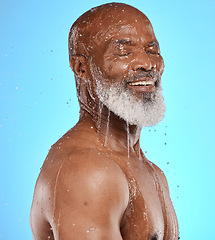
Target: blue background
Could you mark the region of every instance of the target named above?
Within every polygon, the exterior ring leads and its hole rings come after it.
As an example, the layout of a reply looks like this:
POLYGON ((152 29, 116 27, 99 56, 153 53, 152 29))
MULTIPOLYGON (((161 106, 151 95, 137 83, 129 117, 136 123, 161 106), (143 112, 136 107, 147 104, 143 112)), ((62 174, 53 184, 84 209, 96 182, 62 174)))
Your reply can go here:
MULTIPOLYGON (((52 145, 78 121, 79 108, 76 96, 74 79, 73 74, 69 67, 67 43, 69 30, 73 22, 83 13, 92 7, 105 3, 107 1, 95 0, 90 1, 86 0, 78 1, 67 0, 55 1, 9 0, 5 1, 1 0, 0 7, 0 164, 0 240, 25 240, 32 239, 29 223, 29 215, 35 183, 44 159, 52 145)), ((139 1, 123 1, 132 5, 143 11, 148 16, 152 23, 161 48, 161 52, 165 61, 165 69, 162 80, 167 109, 164 121, 156 127, 143 129, 141 136, 141 145, 148 158, 159 166, 166 174, 169 184, 172 199, 179 221, 181 240, 192 240, 215 239, 214 234, 215 197, 214 158, 215 113, 214 109, 215 95, 214 61, 215 53, 214 41, 215 37, 214 24, 215 0, 185 0, 175 1, 169 0, 139 1)))

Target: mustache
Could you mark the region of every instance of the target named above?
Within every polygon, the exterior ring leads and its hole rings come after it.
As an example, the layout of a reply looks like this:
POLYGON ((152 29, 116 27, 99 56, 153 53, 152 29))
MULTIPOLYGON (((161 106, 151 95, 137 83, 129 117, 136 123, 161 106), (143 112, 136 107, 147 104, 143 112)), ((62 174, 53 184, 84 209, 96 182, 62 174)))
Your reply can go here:
POLYGON ((160 81, 160 75, 156 73, 153 71, 148 71, 146 72, 142 72, 139 74, 134 75, 130 77, 126 78, 126 82, 130 82, 135 81, 142 78, 153 78, 155 82, 156 83, 160 81))

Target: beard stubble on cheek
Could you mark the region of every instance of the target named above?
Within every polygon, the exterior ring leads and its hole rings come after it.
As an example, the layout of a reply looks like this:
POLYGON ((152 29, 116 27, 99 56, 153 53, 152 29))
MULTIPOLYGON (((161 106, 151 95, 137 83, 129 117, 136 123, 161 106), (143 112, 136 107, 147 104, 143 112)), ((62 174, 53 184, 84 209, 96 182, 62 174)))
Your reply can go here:
POLYGON ((143 93, 134 91, 127 87, 127 83, 128 79, 118 82, 114 82, 104 77, 100 69, 93 64, 92 63, 91 68, 92 77, 95 84, 96 93, 100 101, 111 111, 116 115, 123 119, 130 124, 137 125, 141 127, 146 126, 152 126, 157 124, 163 119, 165 111, 165 107, 164 100, 162 94, 162 89, 160 85, 160 79, 158 79, 155 91, 151 93, 147 92, 143 93))

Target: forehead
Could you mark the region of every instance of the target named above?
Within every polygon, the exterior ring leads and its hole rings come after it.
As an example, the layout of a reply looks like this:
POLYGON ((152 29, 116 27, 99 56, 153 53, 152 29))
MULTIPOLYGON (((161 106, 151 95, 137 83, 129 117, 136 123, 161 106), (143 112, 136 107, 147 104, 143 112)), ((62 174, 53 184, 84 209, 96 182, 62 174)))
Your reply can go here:
POLYGON ((118 12, 111 12, 105 15, 102 14, 98 20, 96 25, 94 27, 94 33, 92 36, 96 45, 104 44, 109 41, 113 39, 113 40, 117 40, 119 38, 127 38, 131 39, 135 41, 147 42, 156 41, 156 38, 151 24, 147 17, 142 13, 138 11, 130 11, 128 12, 122 9, 118 12))

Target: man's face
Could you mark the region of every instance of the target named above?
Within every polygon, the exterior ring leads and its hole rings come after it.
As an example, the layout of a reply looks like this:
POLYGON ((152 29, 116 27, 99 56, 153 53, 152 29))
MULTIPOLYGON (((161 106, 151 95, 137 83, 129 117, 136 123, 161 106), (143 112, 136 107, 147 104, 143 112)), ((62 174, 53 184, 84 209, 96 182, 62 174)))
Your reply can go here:
POLYGON ((97 86, 97 93, 99 98, 107 107, 125 120, 132 124, 136 124, 144 126, 150 125, 154 125, 162 119, 165 107, 162 101, 162 96, 161 92, 160 81, 164 66, 163 60, 160 54, 159 45, 155 36, 151 25, 148 19, 141 13, 137 12, 124 15, 122 10, 122 17, 118 13, 114 18, 112 15, 111 23, 108 17, 101 19, 99 31, 94 37, 94 46, 92 50, 91 67, 92 77, 97 86), (145 123, 144 120, 131 120, 129 114, 140 115, 136 118, 147 119, 145 123), (162 109, 162 113, 159 113, 158 120, 153 120, 154 116, 159 109, 162 109), (112 109, 113 102, 118 102, 119 107, 112 109), (133 108, 137 112, 131 113, 130 108, 133 108), (159 98, 159 105, 156 101, 154 100, 159 98), (137 108, 138 104, 142 106, 137 108))
MULTIPOLYGON (((150 92, 154 90, 152 86, 147 88, 146 86, 141 88, 135 87, 129 84, 130 80, 134 82, 139 74, 148 73, 150 72, 160 78, 163 71, 163 60, 160 54, 159 45, 150 22, 143 14, 138 13, 126 15, 126 17, 117 13, 113 12, 112 23, 107 17, 100 22, 101 26, 98 31, 94 39, 95 45, 93 52, 94 59, 93 60, 95 64, 101 71, 104 77, 112 82, 117 82, 128 81, 127 86, 135 91, 150 92)), ((157 79, 153 78, 151 80, 155 81, 157 79)), ((149 79, 141 79, 145 81, 149 79)))

